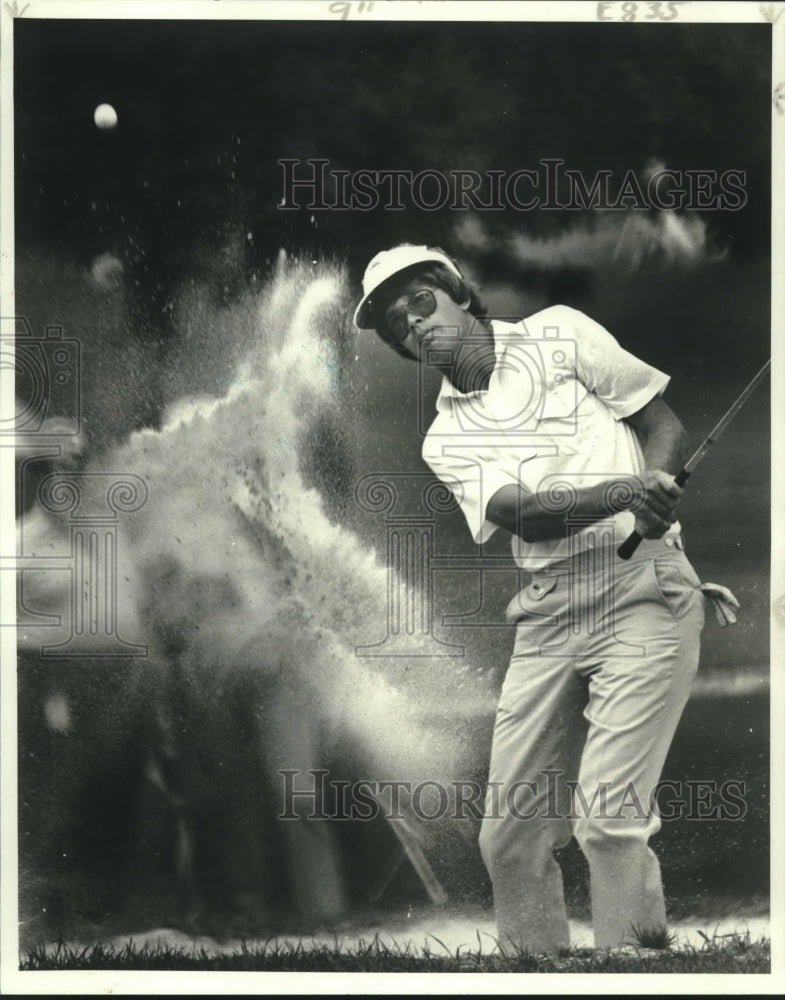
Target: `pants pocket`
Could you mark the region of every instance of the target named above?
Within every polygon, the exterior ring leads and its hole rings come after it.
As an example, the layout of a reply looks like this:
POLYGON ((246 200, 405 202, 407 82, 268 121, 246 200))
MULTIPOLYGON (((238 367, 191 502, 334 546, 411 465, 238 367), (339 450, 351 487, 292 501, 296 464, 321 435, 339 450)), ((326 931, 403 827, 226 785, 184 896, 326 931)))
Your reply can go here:
POLYGON ((700 592, 700 580, 687 559, 678 562, 653 559, 649 565, 653 585, 660 600, 670 611, 674 618, 679 619, 688 613, 693 604, 702 596, 700 592))
POLYGON ((539 605, 547 595, 552 593, 556 587, 558 580, 557 576, 548 576, 541 574, 535 574, 528 586, 516 594, 508 604, 505 615, 506 620, 509 624, 513 624, 530 615, 543 618, 547 617, 547 611, 539 605))

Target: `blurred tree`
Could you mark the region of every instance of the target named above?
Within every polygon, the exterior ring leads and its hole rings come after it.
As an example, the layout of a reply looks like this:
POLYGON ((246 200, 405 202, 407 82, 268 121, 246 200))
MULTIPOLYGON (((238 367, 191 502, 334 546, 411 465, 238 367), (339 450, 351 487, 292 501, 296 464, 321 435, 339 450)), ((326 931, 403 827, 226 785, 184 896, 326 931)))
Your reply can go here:
MULTIPOLYGON (((279 248, 318 255, 338 253, 357 269, 378 246, 400 240, 446 241, 457 218, 454 211, 321 212, 281 212, 282 157, 330 159, 330 169, 513 170, 551 155, 584 172, 642 170, 654 156, 675 169, 746 170, 751 201, 739 212, 712 213, 711 224, 734 255, 746 259, 766 252, 769 225, 770 31, 769 25, 620 25, 512 23, 184 22, 28 20, 16 23, 16 213, 18 248, 37 246, 86 261, 110 249, 120 255, 132 275, 137 325, 152 337, 170 335, 168 305, 177 284, 195 275, 211 283, 217 298, 231 296, 273 261, 279 248), (120 117, 116 131, 98 131, 92 123, 92 109, 102 100, 114 102, 120 117)), ((575 212, 484 213, 490 231, 557 232, 575 221, 575 212)))

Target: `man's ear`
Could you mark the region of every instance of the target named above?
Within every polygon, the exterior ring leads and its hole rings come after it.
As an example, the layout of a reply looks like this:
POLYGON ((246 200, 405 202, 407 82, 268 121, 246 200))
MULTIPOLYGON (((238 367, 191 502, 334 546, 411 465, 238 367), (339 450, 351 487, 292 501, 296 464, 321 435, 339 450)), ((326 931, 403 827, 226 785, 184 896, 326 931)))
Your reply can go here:
POLYGON ((470 298, 467 298, 465 302, 461 303, 461 308, 466 311, 469 307, 470 303, 470 298))

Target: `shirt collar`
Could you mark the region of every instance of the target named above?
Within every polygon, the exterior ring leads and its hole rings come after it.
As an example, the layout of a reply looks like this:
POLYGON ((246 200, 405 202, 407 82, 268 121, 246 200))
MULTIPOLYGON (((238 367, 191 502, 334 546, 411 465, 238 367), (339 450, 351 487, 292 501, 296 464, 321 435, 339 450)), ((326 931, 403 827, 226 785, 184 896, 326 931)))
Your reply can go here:
MULTIPOLYGON (((514 324, 498 320, 491 320, 490 324, 494 339, 494 346, 496 357, 496 365, 494 371, 498 370, 500 361, 511 335, 516 333, 520 334, 521 324, 514 324)), ((444 375, 436 404, 437 413, 447 410, 451 410, 455 400, 473 398, 488 390, 478 390, 468 393, 461 393, 444 375)))

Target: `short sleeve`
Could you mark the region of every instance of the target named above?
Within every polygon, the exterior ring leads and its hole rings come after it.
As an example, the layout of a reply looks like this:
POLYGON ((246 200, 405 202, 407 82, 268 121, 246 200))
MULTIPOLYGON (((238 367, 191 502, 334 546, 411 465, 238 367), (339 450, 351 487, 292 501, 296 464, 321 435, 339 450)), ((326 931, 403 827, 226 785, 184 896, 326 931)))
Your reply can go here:
POLYGON ((475 543, 480 544, 488 540, 498 528, 486 518, 486 511, 489 501, 501 487, 517 483, 514 477, 504 470, 491 454, 486 454, 481 445, 466 447, 447 444, 443 439, 426 437, 422 453, 424 459, 434 473, 453 493, 465 518, 475 543))
POLYGON ((586 387, 603 401, 616 419, 622 419, 635 413, 664 392, 670 380, 669 376, 643 361, 622 347, 604 327, 581 312, 562 306, 566 317, 562 326, 572 329, 576 345, 576 362, 577 376, 586 387))

